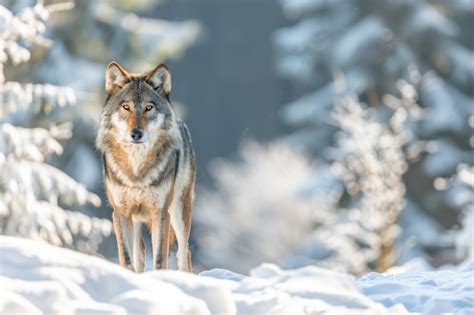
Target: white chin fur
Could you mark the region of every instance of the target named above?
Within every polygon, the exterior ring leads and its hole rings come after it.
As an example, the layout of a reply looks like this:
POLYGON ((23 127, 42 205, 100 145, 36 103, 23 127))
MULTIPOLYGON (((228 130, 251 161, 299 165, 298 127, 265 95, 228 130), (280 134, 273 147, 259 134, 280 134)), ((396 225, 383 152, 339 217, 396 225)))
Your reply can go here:
POLYGON ((143 137, 137 142, 134 140, 133 139, 130 134, 128 134, 125 136, 125 140, 133 144, 140 144, 144 143, 148 141, 150 137, 148 132, 144 132, 146 133, 143 133, 143 137))

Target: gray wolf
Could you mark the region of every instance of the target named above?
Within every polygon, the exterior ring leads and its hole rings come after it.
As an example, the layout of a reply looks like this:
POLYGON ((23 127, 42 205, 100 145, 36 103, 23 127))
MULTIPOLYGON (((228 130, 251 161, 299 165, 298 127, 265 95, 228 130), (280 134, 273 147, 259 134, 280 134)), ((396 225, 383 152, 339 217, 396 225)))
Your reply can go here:
POLYGON ((108 65, 106 72, 106 100, 95 145, 102 152, 105 184, 108 199, 113 208, 113 223, 118 246, 120 265, 136 272, 143 272, 145 265, 145 245, 142 234, 142 225, 146 224, 151 234, 154 269, 167 269, 169 251, 175 237, 177 243, 177 260, 179 270, 192 272, 191 254, 188 243, 190 233, 196 171, 195 156, 188 127, 177 118, 170 101, 171 83, 171 74, 168 68, 162 64, 143 74, 135 74, 127 72, 115 61, 108 65))

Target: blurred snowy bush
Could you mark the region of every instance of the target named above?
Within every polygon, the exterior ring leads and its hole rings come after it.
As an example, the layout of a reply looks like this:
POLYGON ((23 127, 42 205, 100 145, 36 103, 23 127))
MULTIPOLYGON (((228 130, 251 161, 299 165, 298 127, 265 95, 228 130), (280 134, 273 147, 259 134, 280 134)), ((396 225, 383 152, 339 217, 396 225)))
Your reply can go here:
POLYGON ((195 214, 196 227, 195 232, 199 247, 195 257, 204 267, 225 267, 237 271, 245 272, 263 261, 277 262, 299 247, 301 240, 308 236, 317 220, 316 215, 322 215, 314 210, 319 206, 317 196, 308 195, 309 184, 317 169, 304 156, 293 151, 284 142, 275 142, 264 145, 249 141, 243 145, 240 151, 240 160, 235 162, 219 160, 214 162, 211 173, 215 181, 216 188, 198 192, 195 214))
POLYGON ((1 94, 0 125, 0 234, 19 235, 35 239, 42 239, 57 245, 75 247, 84 251, 95 252, 100 241, 111 233, 111 224, 109 220, 94 218, 66 208, 91 204, 98 207, 101 203, 99 196, 88 191, 85 187, 57 168, 51 165, 49 161, 52 154, 60 155, 64 152, 60 141, 71 137, 72 123, 56 124, 52 116, 48 121, 48 113, 75 105, 76 97, 71 88, 46 84, 35 84, 6 81, 4 73, 5 66, 16 66, 29 61, 34 50, 39 46, 48 49, 53 43, 42 36, 46 29, 46 23, 49 17, 48 7, 43 6, 41 1, 34 6, 26 6, 15 15, 5 7, 0 6, 0 57, 1 65, 0 72, 1 94), (50 123, 48 128, 21 127, 38 116, 50 123))
POLYGON ((332 166, 335 171, 343 180, 352 200, 356 200, 352 207, 349 217, 361 223, 363 228, 375 232, 378 238, 378 250, 375 267, 380 271, 385 270, 393 264, 395 260, 394 245, 398 230, 397 225, 398 217, 403 206, 405 191, 402 176, 407 167, 403 149, 406 140, 403 130, 408 115, 406 107, 396 108, 387 125, 376 120, 374 111, 363 107, 356 98, 341 99, 341 104, 336 105, 333 116, 342 130, 337 140, 339 150, 335 155, 335 162, 332 166))

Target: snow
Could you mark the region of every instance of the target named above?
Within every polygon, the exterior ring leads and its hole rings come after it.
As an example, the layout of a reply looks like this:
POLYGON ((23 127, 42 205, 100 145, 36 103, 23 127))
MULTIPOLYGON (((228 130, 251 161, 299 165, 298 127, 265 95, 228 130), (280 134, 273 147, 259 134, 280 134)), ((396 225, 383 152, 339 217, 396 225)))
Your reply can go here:
MULTIPOLYGON (((239 313, 246 314, 309 314, 332 313, 357 314, 363 313, 382 314, 388 314, 389 310, 361 294, 353 277, 348 275, 312 266, 286 271, 272 264, 263 264, 251 271, 249 276, 236 283, 232 289, 239 313)), ((391 312, 404 313, 404 308, 400 305, 390 309, 391 312)), ((222 271, 217 275, 212 271, 201 273, 206 276, 223 276, 222 271)), ((230 276, 224 273, 225 278, 230 276)))
POLYGON ((471 99, 467 98, 458 92, 451 86, 433 73, 429 73, 424 76, 421 90, 420 91, 420 101, 425 104, 430 104, 426 109, 426 115, 422 125, 423 132, 425 136, 430 136, 446 132, 452 132, 456 134, 462 134, 466 131, 467 125, 467 118, 471 111, 474 103, 471 99))
MULTIPOLYGON (((332 82, 317 90, 307 94, 300 98, 286 105, 281 112, 283 120, 290 125, 302 125, 309 122, 314 124, 317 126, 326 126, 330 121, 329 115, 333 107, 335 99, 338 95, 338 86, 336 82, 332 82)), ((348 72, 344 78, 345 87, 348 92, 359 93, 367 88, 370 82, 370 79, 364 71, 356 70, 348 72)))
POLYGON ((370 66, 375 54, 379 52, 377 48, 383 40, 387 40, 392 36, 389 29, 385 27, 383 21, 378 18, 370 16, 362 20, 356 24, 345 34, 338 40, 335 46, 333 63, 339 66, 350 68, 354 63, 360 65, 364 64, 370 66))
MULTIPOLYGON (((79 313, 94 314, 139 313, 191 314, 208 312, 208 307, 204 301, 184 292, 175 285, 164 280, 158 281, 147 274, 135 274, 117 265, 99 258, 60 248, 37 241, 1 236, 1 274, 0 289, 3 297, 0 307, 0 313, 5 314, 21 313, 74 314, 79 313)), ((190 283, 195 275, 187 275, 190 283)), ((203 279, 202 287, 206 286, 209 282, 203 279)))
POLYGON ((150 314, 322 314, 330 313, 359 314, 403 314, 408 312, 419 312, 425 314, 444 312, 467 314, 473 310, 474 302, 472 295, 474 288, 474 261, 461 270, 444 270, 432 272, 421 272, 390 274, 371 273, 359 280, 348 274, 312 266, 285 271, 273 264, 263 264, 253 269, 248 276, 221 269, 213 269, 197 275, 173 270, 148 272, 136 274, 106 260, 57 247, 38 241, 2 236, 0 240, 1 255, 0 266, 0 314, 46 313, 51 314, 114 314, 123 313, 150 314))
POLYGON ((411 35, 423 36, 427 36, 431 33, 439 37, 453 37, 459 35, 459 30, 456 24, 451 21, 444 16, 437 10, 433 7, 428 5, 418 6, 414 11, 413 17, 408 21, 410 21, 407 26, 407 30, 411 30, 411 35))
POLYGON ((358 281, 359 285, 365 294, 388 307, 398 303, 402 304, 411 312, 417 312, 425 314, 438 314, 443 313, 466 314, 473 314, 474 310, 474 262, 472 262, 462 270, 442 270, 438 271, 405 273, 390 275, 382 275, 374 273, 369 274, 358 281))
POLYGON ((474 245, 473 241, 474 237, 474 206, 471 205, 470 209, 468 210, 463 219, 463 227, 456 235, 455 244, 456 242, 457 254, 459 256, 467 256, 474 260, 474 245))

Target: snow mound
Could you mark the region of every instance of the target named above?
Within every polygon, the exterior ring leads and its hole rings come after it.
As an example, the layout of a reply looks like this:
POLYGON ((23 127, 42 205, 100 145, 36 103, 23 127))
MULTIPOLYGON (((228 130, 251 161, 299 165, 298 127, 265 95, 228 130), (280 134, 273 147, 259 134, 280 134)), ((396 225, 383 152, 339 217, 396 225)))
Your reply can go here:
MULTIPOLYGON (((1 269, 0 274, 0 314, 28 314, 32 313, 59 314, 115 314, 119 313, 152 314, 204 314, 209 313, 209 308, 205 301, 186 293, 174 284, 164 280, 160 282, 147 274, 135 274, 117 265, 102 259, 57 247, 38 241, 2 236, 0 242, 1 255, 0 262, 1 269)), ((214 285, 205 279, 200 279, 201 286, 205 288, 214 285)), ((182 274, 191 281, 199 276, 189 274, 182 274)), ((158 277, 161 272, 156 272, 158 277)))
POLYGON ((358 280, 358 284, 365 294, 374 300, 383 304, 388 307, 399 303, 404 305, 409 312, 414 312, 424 314, 439 314, 443 313, 460 314, 474 314, 474 262, 472 262, 461 270, 443 270, 424 272, 418 272, 391 274, 386 274, 370 273, 358 280))
POLYGON ((283 270, 272 264, 263 264, 251 271, 249 277, 244 276, 219 269, 202 272, 200 276, 212 277, 229 281, 228 286, 232 291, 237 308, 239 314, 387 314, 392 313, 403 314, 407 313, 403 306, 397 305, 386 308, 360 293, 354 278, 349 275, 312 266, 291 270, 283 270))
POLYGON ((99 258, 60 248, 38 241, 2 236, 0 240, 0 314, 218 314, 405 314, 407 310, 425 313, 436 313, 440 311, 467 313, 472 309, 472 300, 474 263, 459 271, 445 271, 390 275, 370 274, 358 281, 349 275, 312 266, 291 270, 283 270, 276 265, 264 264, 252 270, 249 277, 222 269, 209 270, 198 275, 171 270, 135 274, 115 264, 99 258))

